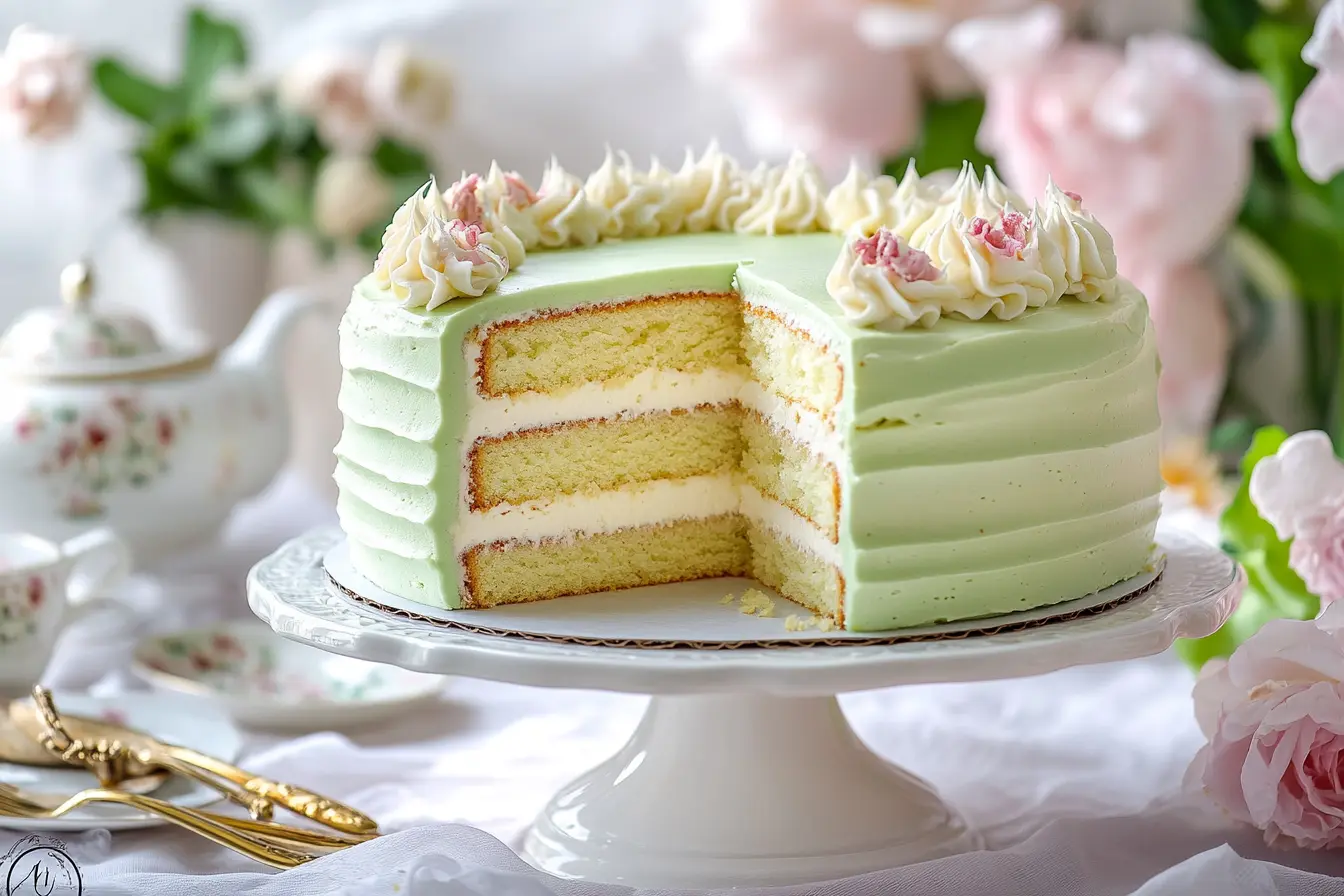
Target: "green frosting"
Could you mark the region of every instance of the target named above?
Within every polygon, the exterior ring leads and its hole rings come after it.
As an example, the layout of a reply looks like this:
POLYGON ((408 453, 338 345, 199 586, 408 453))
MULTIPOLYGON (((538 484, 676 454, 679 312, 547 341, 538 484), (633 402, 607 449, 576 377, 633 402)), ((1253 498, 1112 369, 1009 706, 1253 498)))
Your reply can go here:
POLYGON ((470 378, 462 343, 477 324, 530 311, 677 291, 738 289, 747 299, 785 311, 831 344, 845 366, 845 389, 837 417, 848 465, 842 472, 841 550, 847 628, 868 631, 1006 613, 1078 597, 1135 575, 1149 562, 1158 509, 1157 356, 1145 300, 1126 283, 1112 300, 1087 304, 1069 298, 1011 321, 941 319, 934 328, 891 331, 853 327, 827 293, 823 281, 841 246, 840 237, 826 233, 773 237, 712 233, 600 244, 593 248, 534 253, 490 295, 450 302, 433 311, 401 308, 367 278, 358 285, 341 326, 343 436, 337 450, 338 508, 357 568, 380 587, 430 605, 455 608, 460 571, 451 537, 459 505, 461 443, 470 378))

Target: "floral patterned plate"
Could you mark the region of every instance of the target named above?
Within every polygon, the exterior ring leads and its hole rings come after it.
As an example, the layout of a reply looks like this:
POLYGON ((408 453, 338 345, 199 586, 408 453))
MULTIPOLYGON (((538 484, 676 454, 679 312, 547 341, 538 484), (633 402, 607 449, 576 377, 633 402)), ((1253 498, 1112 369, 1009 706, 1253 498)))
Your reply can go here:
POLYGON ((340 656, 285 639, 256 621, 231 621, 206 628, 152 637, 137 645, 132 666, 137 675, 159 688, 207 697, 231 714, 238 724, 254 727, 305 731, 346 728, 396 718, 413 703, 435 697, 442 689, 445 678, 340 656))

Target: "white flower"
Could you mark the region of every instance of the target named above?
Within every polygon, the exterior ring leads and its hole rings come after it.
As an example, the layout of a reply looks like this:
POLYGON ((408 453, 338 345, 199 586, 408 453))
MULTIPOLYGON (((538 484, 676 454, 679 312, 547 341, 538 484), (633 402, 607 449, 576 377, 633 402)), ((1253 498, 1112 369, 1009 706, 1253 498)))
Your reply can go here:
POLYGON ((314 223, 319 233, 337 240, 351 240, 370 225, 386 218, 392 198, 390 185, 365 155, 337 155, 328 158, 318 172, 314 189, 313 210, 314 223))
POLYGON ((406 45, 388 41, 380 46, 369 69, 367 93, 369 104, 375 116, 397 131, 413 136, 421 135, 443 125, 448 119, 453 103, 453 87, 451 78, 445 69, 416 54, 406 45))
POLYGON ((1320 182, 1327 181, 1344 168, 1344 0, 1331 0, 1320 12, 1311 38, 1303 49, 1303 59, 1319 70, 1297 102, 1292 122, 1301 164, 1308 175, 1320 182))
POLYGON ((1254 468, 1249 485, 1250 498, 1262 517, 1273 526, 1280 539, 1287 540, 1316 529, 1316 522, 1328 516, 1344 499, 1344 464, 1335 456, 1329 436, 1323 432, 1311 431, 1293 435, 1282 444, 1274 456, 1262 459, 1254 468))
POLYGON ((339 151, 349 153, 364 153, 372 147, 378 136, 377 124, 370 102, 367 85, 369 70, 366 60, 356 55, 323 49, 302 58, 286 72, 279 85, 279 98, 282 103, 314 120, 321 140, 339 151))
POLYGON ((27 138, 52 139, 65 135, 72 129, 82 108, 87 92, 87 70, 83 56, 72 40, 41 32, 27 25, 21 25, 12 32, 0 61, 0 114, 7 118, 14 129, 27 138))

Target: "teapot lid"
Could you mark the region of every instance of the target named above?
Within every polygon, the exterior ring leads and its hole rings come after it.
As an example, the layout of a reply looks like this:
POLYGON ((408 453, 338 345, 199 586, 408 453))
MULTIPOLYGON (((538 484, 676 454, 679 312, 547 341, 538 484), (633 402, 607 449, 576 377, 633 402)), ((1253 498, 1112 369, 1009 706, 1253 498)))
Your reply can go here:
POLYGON ((108 312, 94 306, 94 273, 86 262, 66 266, 60 277, 62 304, 35 308, 23 313, 0 338, 0 372, 58 378, 110 378, 151 373, 209 358, 202 348, 165 349, 153 327, 141 317, 125 312, 108 312))

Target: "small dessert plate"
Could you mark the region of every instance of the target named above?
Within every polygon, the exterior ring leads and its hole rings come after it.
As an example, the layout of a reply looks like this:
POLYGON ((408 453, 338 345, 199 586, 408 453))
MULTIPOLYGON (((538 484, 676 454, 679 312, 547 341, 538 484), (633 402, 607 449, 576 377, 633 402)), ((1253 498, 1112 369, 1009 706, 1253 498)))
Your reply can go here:
POLYGON ((157 688, 209 698, 245 727, 307 731, 346 728, 395 718, 414 703, 436 697, 444 686, 445 677, 335 655, 279 636, 267 626, 254 621, 229 621, 205 628, 158 636, 142 641, 135 650, 132 671, 157 688))
MULTIPOLYGON (((243 744, 241 734, 224 712, 199 700, 174 694, 132 693, 103 697, 59 692, 53 695, 56 706, 63 711, 134 728, 163 741, 188 747, 228 762, 236 760, 243 744)), ((82 807, 56 819, 37 819, 0 816, 0 829, 39 831, 123 830, 159 826, 166 821, 120 805, 102 804, 82 807)), ((70 767, 45 767, 0 763, 0 781, 27 792, 67 796, 98 784, 89 771, 70 767)), ((221 801, 220 792, 199 783, 173 775, 151 795, 185 808, 202 808, 221 801)))

